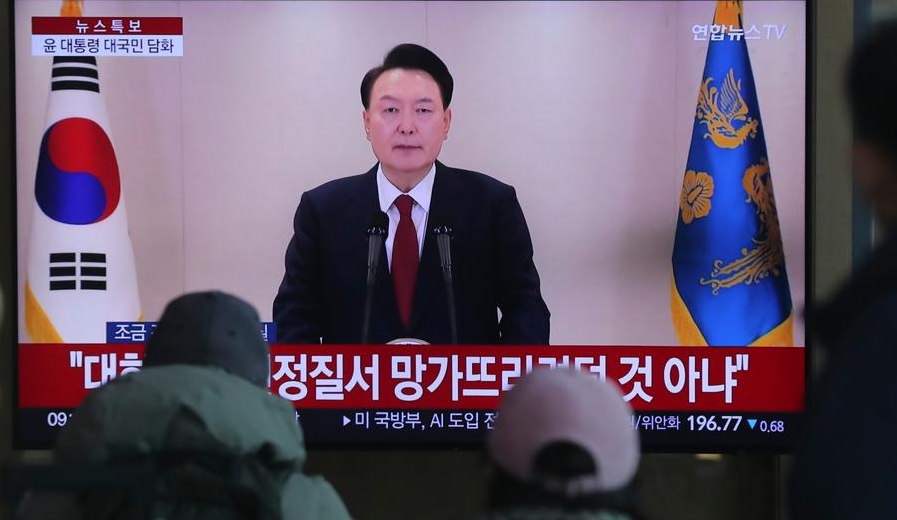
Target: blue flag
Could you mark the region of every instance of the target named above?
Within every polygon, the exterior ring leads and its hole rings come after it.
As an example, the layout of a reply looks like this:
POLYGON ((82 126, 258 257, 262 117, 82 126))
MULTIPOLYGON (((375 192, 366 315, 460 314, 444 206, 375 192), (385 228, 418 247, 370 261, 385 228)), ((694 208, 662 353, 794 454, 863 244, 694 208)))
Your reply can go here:
POLYGON ((692 136, 679 203, 679 214, 672 257, 672 316, 680 344, 722 346, 793 345, 792 305, 763 127, 746 43, 742 35, 742 2, 719 1, 713 19, 714 26, 725 26, 723 38, 711 38, 699 91, 692 136))

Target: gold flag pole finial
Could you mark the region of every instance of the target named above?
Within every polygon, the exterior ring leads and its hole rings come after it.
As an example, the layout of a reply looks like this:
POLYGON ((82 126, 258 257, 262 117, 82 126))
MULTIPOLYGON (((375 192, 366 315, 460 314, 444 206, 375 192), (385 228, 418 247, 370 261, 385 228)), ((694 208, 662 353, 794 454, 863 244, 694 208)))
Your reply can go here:
POLYGON ((84 0, 64 0, 60 9, 60 16, 65 17, 75 17, 82 16, 82 8, 84 0))
POLYGON ((714 25, 724 25, 728 27, 741 28, 741 16, 743 12, 742 0, 736 1, 718 1, 715 11, 713 21, 714 25))

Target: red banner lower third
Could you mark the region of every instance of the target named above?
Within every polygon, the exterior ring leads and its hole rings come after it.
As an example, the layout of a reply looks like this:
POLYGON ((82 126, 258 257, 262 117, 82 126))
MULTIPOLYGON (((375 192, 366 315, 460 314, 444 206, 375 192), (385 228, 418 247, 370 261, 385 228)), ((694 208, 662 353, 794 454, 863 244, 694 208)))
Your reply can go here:
MULTIPOLYGON (((804 409, 805 377, 805 350, 801 348, 726 348, 567 346, 431 346, 331 345, 307 346, 275 345, 271 347, 270 392, 293 402, 297 409, 497 409, 500 396, 524 374, 538 367, 571 366, 616 383, 634 410, 699 411, 798 412, 804 409)), ((88 392, 114 378, 141 369, 144 346, 137 344, 20 344, 18 351, 18 399, 20 408, 76 408, 88 392)))

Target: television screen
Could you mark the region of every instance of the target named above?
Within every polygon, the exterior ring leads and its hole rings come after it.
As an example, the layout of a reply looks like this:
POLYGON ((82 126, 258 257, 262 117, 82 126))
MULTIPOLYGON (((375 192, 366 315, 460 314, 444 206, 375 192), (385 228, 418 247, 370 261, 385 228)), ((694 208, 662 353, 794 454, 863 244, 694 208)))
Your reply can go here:
MULTIPOLYGON (((616 382, 634 410, 632 423, 647 450, 789 449, 805 401, 806 218, 807 3, 803 1, 689 2, 358 2, 104 1, 14 0, 15 150, 18 321, 16 438, 18 447, 48 447, 90 389, 140 368, 144 345, 167 302, 185 292, 218 289, 240 296, 257 307, 271 351, 270 391, 292 401, 310 445, 447 447, 479 444, 490 428, 502 392, 536 366, 573 366, 616 382), (450 128, 438 159, 445 166, 481 172, 513 187, 529 232, 542 295, 550 311, 550 340, 544 345, 452 345, 421 336, 429 345, 361 345, 356 309, 343 309, 349 342, 300 346, 279 341, 272 306, 281 283, 298 203, 303 194, 330 180, 365 173, 378 164, 365 133, 359 86, 363 77, 393 47, 405 41, 424 45, 443 59, 455 81, 450 128)), ((452 267, 457 285, 478 259, 472 254, 456 257, 452 267)), ((358 280, 362 295, 366 264, 347 266, 344 281, 358 280)), ((459 224, 449 243, 460 250, 473 242, 459 224)), ((366 229, 361 225, 352 247, 364 258, 366 229)))

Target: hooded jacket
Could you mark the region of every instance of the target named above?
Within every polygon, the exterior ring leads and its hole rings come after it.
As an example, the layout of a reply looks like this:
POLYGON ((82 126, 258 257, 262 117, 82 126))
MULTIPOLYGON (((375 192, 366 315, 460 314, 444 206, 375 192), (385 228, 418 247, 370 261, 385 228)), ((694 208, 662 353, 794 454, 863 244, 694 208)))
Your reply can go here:
MULTIPOLYGON (((216 367, 175 364, 148 368, 116 379, 90 394, 61 433, 55 449, 56 461, 62 463, 97 463, 154 459, 159 454, 201 453, 237 457, 244 456, 259 461, 280 487, 281 516, 287 520, 349 520, 350 516, 338 495, 325 479, 301 473, 306 457, 301 430, 295 419, 294 410, 288 402, 241 378, 216 367)), ((66 512, 66 518, 77 518, 85 514, 73 515, 70 505, 78 503, 77 498, 66 507, 56 507, 66 512)), ((27 516, 34 518, 47 516, 44 512, 27 516)))

